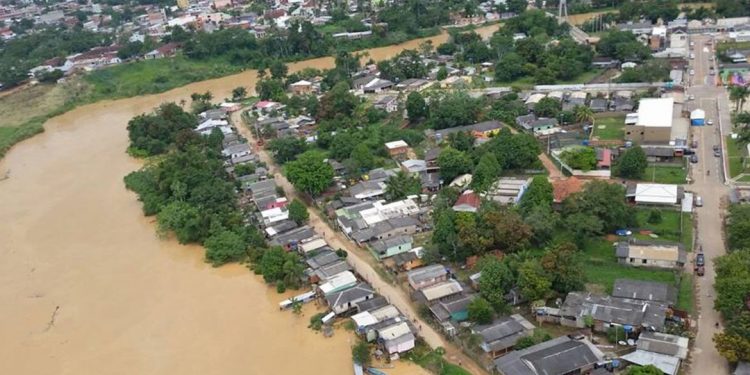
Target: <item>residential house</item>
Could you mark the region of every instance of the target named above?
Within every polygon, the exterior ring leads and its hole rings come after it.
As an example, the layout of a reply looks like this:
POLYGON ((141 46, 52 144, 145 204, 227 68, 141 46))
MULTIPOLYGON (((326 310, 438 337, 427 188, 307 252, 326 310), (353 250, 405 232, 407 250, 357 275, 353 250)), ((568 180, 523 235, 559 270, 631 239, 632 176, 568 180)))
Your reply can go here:
POLYGON ((176 43, 167 43, 149 52, 144 55, 144 59, 158 59, 175 56, 178 49, 179 49, 179 45, 176 43))
POLYGON ((385 192, 386 186, 387 186, 385 182, 366 180, 368 181, 362 181, 354 185, 349 188, 349 193, 352 197, 360 200, 364 200, 376 198, 382 196, 385 192))
POLYGON ((535 114, 534 113, 530 113, 528 114, 519 116, 515 118, 516 124, 521 127, 525 129, 531 129, 531 125, 537 118, 535 114))
POLYGON ((410 251, 412 248, 413 238, 410 236, 398 236, 372 242, 370 245, 376 253, 377 257, 381 260, 395 255, 410 251))
POLYGON ((409 271, 418 267, 422 267, 422 261, 418 256, 415 250, 420 249, 418 248, 406 252, 397 254, 390 258, 385 262, 387 266, 394 270, 399 271, 409 271))
POLYGON ((612 297, 636 299, 634 300, 652 301, 662 303, 669 305, 674 305, 677 301, 677 289, 673 286, 666 283, 650 281, 627 279, 617 279, 614 283, 612 297))
POLYGON ((604 359, 604 355, 596 346, 586 339, 577 340, 566 336, 561 336, 525 349, 511 352, 495 360, 494 364, 497 371, 501 374, 505 375, 574 374, 585 374, 592 370, 596 364, 604 359))
POLYGON ((306 260, 306 264, 313 270, 316 270, 330 264, 336 263, 342 259, 334 251, 330 250, 323 250, 316 255, 311 257, 306 260))
POLYGON ((310 276, 310 283, 318 283, 322 281, 324 282, 329 280, 339 274, 343 272, 353 270, 350 264, 344 260, 341 259, 334 262, 320 267, 312 272, 310 276))
POLYGON ((435 171, 439 170, 439 166, 437 165, 437 161, 440 154, 442 150, 438 147, 434 147, 426 151, 424 157, 425 163, 426 161, 428 171, 435 171))
POLYGON ((672 161, 676 158, 675 152, 675 148, 671 147, 645 146, 641 146, 649 162, 667 162, 672 161))
POLYGON ((336 176, 341 176, 347 173, 347 168, 341 163, 333 159, 329 159, 326 161, 330 164, 333 169, 336 176))
POLYGON ((629 185, 626 193, 627 197, 639 205, 660 205, 673 206, 679 204, 684 196, 684 190, 680 185, 662 184, 639 183, 635 185, 635 191, 633 191, 632 185, 629 185))
POLYGON ((668 306, 657 302, 637 300, 607 296, 597 295, 585 292, 570 292, 560 308, 560 324, 568 327, 585 328, 587 317, 593 319, 593 330, 597 332, 605 332, 613 325, 622 326, 629 330, 637 332, 644 330, 655 330, 660 332, 664 327, 668 306))
POLYGON ((377 76, 373 75, 365 75, 365 76, 354 79, 352 85, 355 90, 359 90, 363 89, 366 85, 378 79, 377 76))
POLYGON ((389 156, 396 158, 397 157, 405 157, 409 150, 409 145, 405 141, 401 140, 394 141, 385 143, 385 146, 388 152, 389 156))
MULTIPOLYGON (((369 332, 370 330, 366 329, 380 322, 400 316, 400 312, 392 305, 388 304, 386 299, 380 295, 365 301, 356 303, 356 310, 359 312, 351 317, 356 327, 356 332, 360 334, 369 332)), ((377 338, 373 335, 366 340, 369 342, 377 338)))
POLYGON ((547 94, 543 93, 534 93, 529 96, 525 101, 525 103, 528 109, 533 110, 534 107, 538 102, 547 97, 547 94))
POLYGON ((639 100, 638 119, 637 124, 626 127, 626 138, 641 144, 668 144, 673 139, 671 138, 673 123, 673 118, 674 98, 648 98, 639 100))
POLYGON ((558 122, 556 118, 538 118, 535 120, 520 125, 524 128, 524 129, 534 134, 544 134, 556 131, 556 129, 558 126, 558 122))
POLYGON ((562 107, 563 110, 574 110, 578 106, 585 106, 587 98, 587 93, 582 91, 572 92, 563 102, 562 107))
POLYGON ((361 87, 363 92, 366 94, 373 94, 382 92, 393 87, 394 83, 388 80, 376 78, 361 87))
POLYGON ((252 151, 250 147, 247 143, 241 143, 227 147, 222 150, 222 154, 224 157, 233 159, 252 154, 252 151))
POLYGON ((607 148, 596 148, 597 168, 601 170, 610 169, 612 164, 613 159, 611 150, 607 148))
POLYGON ((276 191, 276 185, 274 180, 265 180, 252 184, 248 186, 248 190, 252 193, 253 196, 259 196, 263 194, 276 191))
POLYGON ((408 272, 407 277, 408 282, 411 288, 415 291, 446 281, 448 277, 448 273, 445 267, 440 264, 437 264, 415 269, 408 272))
POLYGON ((479 139, 484 138, 488 138, 498 133, 503 128, 503 124, 498 121, 492 120, 464 126, 435 130, 435 136, 438 141, 445 139, 451 134, 462 132, 468 132, 475 138, 479 139))
POLYGON ((594 113, 606 112, 608 107, 608 102, 606 99, 600 98, 592 98, 589 103, 589 107, 594 113))
POLYGON ((553 189, 553 202, 558 205, 562 203, 566 198, 575 193, 581 192, 583 190, 585 183, 584 181, 574 176, 564 179, 556 179, 552 181, 553 189))
POLYGON ((482 349, 490 359, 495 359, 513 350, 514 346, 519 339, 532 336, 535 326, 519 314, 514 314, 509 317, 503 317, 498 319, 487 325, 480 325, 472 328, 472 333, 481 336, 482 341, 480 345, 482 349))
POLYGON ((641 23, 630 23, 620 24, 616 25, 616 28, 621 31, 629 31, 636 35, 647 35, 652 34, 653 26, 650 22, 645 22, 641 23))
POLYGON ((426 88, 432 85, 434 83, 428 80, 417 78, 411 78, 400 82, 396 85, 396 89, 400 91, 404 91, 408 92, 413 91, 421 91, 426 88))
POLYGON ((359 313, 364 312, 368 312, 376 310, 389 305, 387 299, 382 296, 378 295, 368 300, 356 303, 357 310, 359 313))
POLYGON ((393 355, 405 352, 414 348, 415 344, 415 337, 410 328, 406 322, 401 322, 394 325, 378 330, 378 341, 389 355, 393 355))
POLYGON ((272 238, 278 235, 286 232, 296 228, 299 226, 297 223, 292 220, 286 220, 275 223, 273 225, 265 228, 266 235, 268 238, 272 238))
POLYGON ((268 226, 278 222, 286 220, 289 218, 289 214, 287 210, 282 208, 275 207, 261 211, 257 213, 258 221, 264 226, 268 226))
POLYGON ((398 110, 398 99, 394 96, 387 95, 380 98, 376 100, 373 104, 374 107, 385 111, 389 114, 398 110))
POLYGON ((426 161, 417 159, 409 159, 401 162, 401 169, 405 172, 412 175, 418 175, 427 171, 427 165, 426 161))
POLYGON ((356 308, 356 303, 367 300, 374 297, 375 292, 369 284, 365 283, 360 283, 352 287, 339 291, 326 294, 325 298, 328 305, 337 316, 348 312, 356 308))
POLYGON ((689 338, 657 332, 642 332, 638 339, 636 351, 627 354, 620 357, 624 360, 629 363, 642 366, 651 365, 655 366, 665 374, 672 375, 676 375, 680 368, 681 362, 686 359, 689 351, 689 338))
POLYGON ((420 289, 416 296, 417 299, 428 304, 432 303, 445 298, 461 293, 463 289, 459 282, 449 278, 448 280, 420 289))
POLYGON ((617 242, 615 253, 619 263, 637 267, 641 266, 648 267, 671 268, 681 268, 687 263, 687 255, 682 244, 676 243, 648 241, 642 240, 633 240, 617 242))
POLYGON ((322 238, 316 235, 310 238, 300 241, 297 245, 298 251, 305 255, 309 254, 315 251, 323 248, 328 247, 327 242, 322 238))
POLYGON ((613 101, 610 104, 611 109, 618 112, 632 112, 635 106, 634 101, 630 98, 615 97, 613 101))
POLYGON ((287 250, 296 249, 298 244, 308 239, 312 238, 316 236, 316 234, 312 228, 308 226, 304 226, 286 232, 278 235, 269 242, 273 246, 281 246, 287 249, 287 250))
POLYGON ((471 294, 458 293, 440 299, 429 305, 429 308, 435 318, 440 322, 446 322, 450 321, 457 322, 462 322, 468 320, 468 306, 475 297, 475 295, 471 294))
MULTIPOLYGON (((328 279, 325 283, 318 285, 318 291, 325 297, 335 294, 339 292, 353 287, 357 285, 357 279, 351 271, 345 271, 328 279)), ((365 298, 360 301, 366 300, 365 298)))
POLYGON ((592 67, 600 69, 615 69, 619 68, 620 61, 616 59, 609 57, 595 57, 592 61, 592 67))
POLYGON ((311 94, 314 92, 313 87, 313 83, 309 81, 305 80, 300 80, 289 85, 291 90, 294 95, 302 95, 311 94))
POLYGON ((531 178, 522 179, 506 177, 503 177, 494 182, 485 194, 485 197, 502 205, 514 205, 518 203, 529 186, 531 182, 531 178))
POLYGON ((481 203, 481 199, 479 195, 470 190, 467 190, 460 196, 455 203, 452 208, 454 211, 463 212, 469 212, 476 213, 479 208, 481 203))
POLYGON ((420 180, 423 193, 435 193, 440 190, 441 185, 441 181, 440 176, 438 172, 434 172, 430 173, 420 173, 420 180))

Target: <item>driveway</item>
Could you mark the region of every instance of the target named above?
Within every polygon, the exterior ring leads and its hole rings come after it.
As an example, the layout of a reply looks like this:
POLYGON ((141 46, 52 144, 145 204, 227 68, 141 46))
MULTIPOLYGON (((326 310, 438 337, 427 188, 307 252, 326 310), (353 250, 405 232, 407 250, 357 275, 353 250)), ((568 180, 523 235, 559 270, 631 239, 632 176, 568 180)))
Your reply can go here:
POLYGON ((726 155, 721 135, 729 131, 729 118, 728 99, 726 90, 715 85, 715 76, 709 75, 709 68, 713 62, 708 59, 713 52, 712 46, 705 46, 708 36, 692 36, 691 40, 695 42, 693 49, 696 58, 691 61, 691 66, 695 71, 695 75, 689 78, 692 82, 688 90, 689 94, 695 95, 695 105, 689 108, 700 108, 706 111, 706 118, 713 120, 714 126, 691 127, 692 138, 700 143, 697 152, 699 163, 690 165, 693 184, 685 187, 703 198, 704 207, 695 207, 696 213, 697 230, 696 251, 701 245, 706 258, 705 276, 695 278, 698 331, 692 353, 691 363, 687 371, 695 375, 712 374, 729 374, 728 363, 715 349, 712 337, 718 331, 715 327, 715 323, 720 322, 720 314, 713 308, 715 295, 714 286, 715 273, 713 259, 726 253, 723 235, 723 220, 724 208, 721 204, 730 189, 724 184, 725 166, 722 158, 714 157, 712 147, 716 145, 722 145, 722 155, 726 155))

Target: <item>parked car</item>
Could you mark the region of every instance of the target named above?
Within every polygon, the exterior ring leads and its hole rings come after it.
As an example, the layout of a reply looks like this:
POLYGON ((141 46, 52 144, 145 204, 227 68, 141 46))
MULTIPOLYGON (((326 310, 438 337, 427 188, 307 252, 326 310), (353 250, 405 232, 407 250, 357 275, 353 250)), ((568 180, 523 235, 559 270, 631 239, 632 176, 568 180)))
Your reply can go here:
POLYGON ((701 252, 699 252, 696 256, 695 263, 696 267, 700 267, 705 266, 705 257, 703 253, 701 252))
POLYGON ((695 73, 694 69, 690 69, 689 74, 690 75, 692 76, 696 74, 695 73))
POLYGON ((698 159, 697 155, 694 154, 690 156, 690 162, 694 164, 697 163, 698 163, 698 159))
POLYGON ((615 231, 616 235, 621 236, 623 237, 632 235, 632 231, 625 229, 620 229, 615 231))
POLYGON ((716 157, 721 157, 721 150, 717 149, 714 149, 713 154, 716 157))
POLYGON ((714 124, 713 121, 714 120, 709 119, 706 121, 707 125, 712 125, 714 124))
POLYGON ((701 207, 703 206, 703 202, 702 197, 698 196, 696 196, 695 200, 695 204, 697 207, 701 207))

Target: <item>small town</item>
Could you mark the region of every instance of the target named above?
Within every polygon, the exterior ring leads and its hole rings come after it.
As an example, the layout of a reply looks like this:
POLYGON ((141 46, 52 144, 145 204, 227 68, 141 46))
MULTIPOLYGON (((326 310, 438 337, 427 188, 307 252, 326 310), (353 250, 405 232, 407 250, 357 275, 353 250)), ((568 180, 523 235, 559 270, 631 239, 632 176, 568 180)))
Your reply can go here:
MULTIPOLYGON (((548 1, 426 2, 205 1, 178 0, 173 3, 13 2, 0 5, 0 111, 11 125, 0 126, 0 202, 9 223, 30 214, 25 205, 41 199, 25 189, 55 169, 81 163, 80 179, 100 190, 66 214, 72 217, 94 211, 97 201, 122 190, 122 202, 113 198, 112 209, 139 214, 153 253, 174 242, 164 263, 183 262, 207 277, 261 285, 263 291, 238 297, 254 303, 250 324, 231 320, 232 305, 218 306, 205 319, 246 327, 272 352, 253 346, 242 352, 258 364, 249 373, 283 373, 568 375, 750 374, 750 220, 750 6, 747 1, 548 1), (90 156, 85 160, 53 156, 69 148, 90 156), (49 151, 45 167, 24 146, 49 151), (86 170, 86 163, 103 163, 107 179, 86 170), (83 134, 72 131, 78 122, 97 124, 83 134), (55 53, 38 52, 47 37, 55 53), (21 104, 36 116, 17 116, 21 104), (309 359, 308 352, 322 363, 291 364, 309 359), (60 135, 46 129, 58 120, 60 135), (269 352, 282 356, 262 364, 269 352), (200 254, 186 261, 174 254, 200 254)), ((59 296, 50 319, 45 304, 43 334, 64 332, 81 308, 59 296)), ((20 219, 7 231, 7 254, 31 251, 23 264, 34 265, 44 254, 22 246, 29 225, 44 222, 20 219)), ((7 288, 2 295, 44 300, 46 291, 7 288)), ((5 372, 84 368, 9 364, 5 372)), ((181 367, 139 364, 137 373, 183 372, 181 367)), ((75 230, 61 217, 57 236, 42 232, 37 236, 64 238, 75 230)), ((188 340, 202 344, 198 318, 177 329, 199 331, 188 340)), ((151 309, 129 324, 140 329, 158 313, 151 309)), ((185 373, 210 372, 216 362, 208 361, 185 373)), ((26 339, 1 346, 22 357, 15 347, 27 345, 26 339)), ((21 311, 0 308, 0 317, 15 319, 21 311)), ((201 289, 181 294, 180 308, 194 309, 184 302, 201 289)), ((9 273, 9 286, 30 277, 9 273)), ((51 184, 71 183, 63 171, 51 184)), ((107 367, 91 361, 90 368, 107 373, 107 367)), ((68 200, 75 188, 61 188, 68 200)), ((109 247, 97 235, 95 247, 109 247)), ((147 264, 149 274, 162 269, 147 264)))

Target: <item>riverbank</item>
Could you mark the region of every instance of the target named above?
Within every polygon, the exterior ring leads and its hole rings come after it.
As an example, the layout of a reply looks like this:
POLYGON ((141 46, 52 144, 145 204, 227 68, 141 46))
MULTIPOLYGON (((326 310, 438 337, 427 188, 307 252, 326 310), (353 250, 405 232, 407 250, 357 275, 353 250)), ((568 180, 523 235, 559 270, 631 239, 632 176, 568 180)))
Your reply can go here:
MULTIPOLYGON (((37 85, 0 97, 0 114, 5 115, 0 123, 0 159, 4 156, 13 145, 44 131, 43 123, 53 117, 84 105, 104 101, 166 92, 185 85, 203 82, 214 79, 233 78, 234 84, 227 90, 211 90, 216 98, 229 97, 232 89, 238 86, 246 87, 250 92, 254 91, 257 71, 230 64, 224 60, 193 60, 179 56, 175 58, 134 62, 96 71, 84 76, 70 77, 66 83, 55 85, 37 85)), ((417 49, 420 43, 430 40, 434 46, 448 41, 448 31, 433 31, 437 35, 405 41, 396 44, 355 51, 364 53, 364 60, 372 59, 378 61, 392 57, 406 49, 417 49)), ((306 67, 325 69, 334 67, 333 57, 320 57, 309 59, 289 62, 290 71, 298 71, 306 67)), ((487 38, 500 27, 499 22, 489 25, 468 28, 487 38)))

